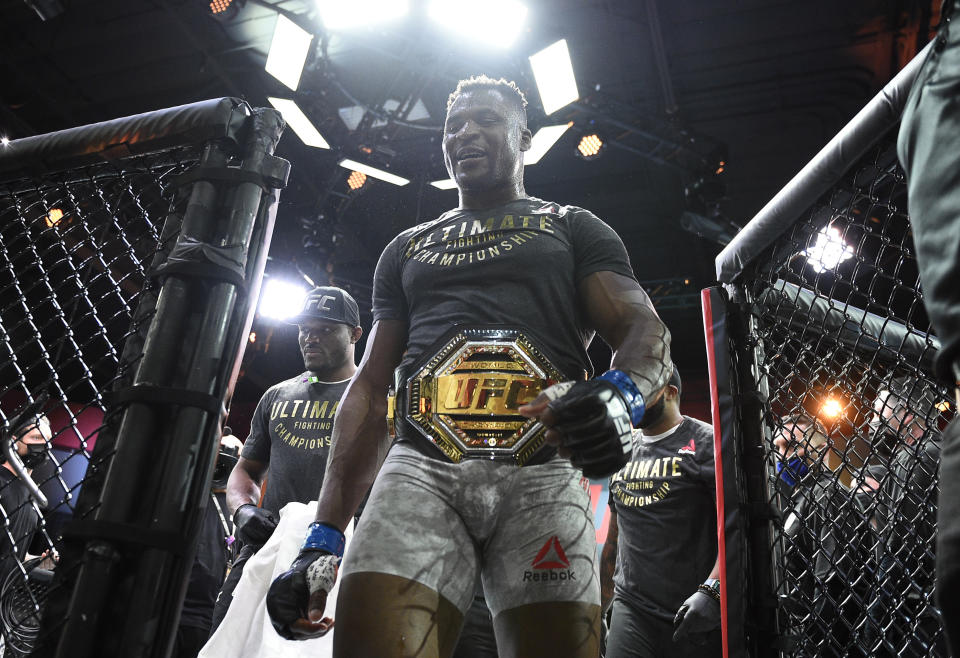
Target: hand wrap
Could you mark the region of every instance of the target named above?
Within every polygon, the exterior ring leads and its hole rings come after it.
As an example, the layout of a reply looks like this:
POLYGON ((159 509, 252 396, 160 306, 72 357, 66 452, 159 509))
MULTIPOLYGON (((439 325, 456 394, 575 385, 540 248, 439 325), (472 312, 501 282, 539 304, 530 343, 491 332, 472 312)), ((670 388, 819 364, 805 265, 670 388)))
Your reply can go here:
POLYGON ((329 593, 336 580, 340 558, 324 551, 315 549, 306 549, 301 551, 288 570, 277 577, 270 586, 266 598, 266 607, 273 626, 279 635, 287 639, 304 639, 304 636, 294 634, 291 629, 291 624, 299 619, 309 619, 309 606, 311 595, 318 591, 329 593))
POLYGON ((569 451, 571 464, 582 470, 585 476, 594 479, 609 477, 621 469, 629 460, 632 450, 632 434, 630 406, 616 385, 604 379, 594 379, 589 381, 567 382, 555 385, 543 392, 553 400, 548 405, 554 417, 551 429, 561 434, 560 446, 569 451))
POLYGON ((333 588, 336 581, 339 566, 345 545, 344 535, 337 529, 327 524, 315 522, 311 524, 301 551, 288 570, 276 578, 269 588, 266 599, 267 610, 273 626, 279 635, 287 639, 305 639, 311 635, 292 631, 291 624, 300 619, 309 620, 310 607, 318 603, 310 600, 317 592, 322 592, 321 612, 327 595, 333 588))

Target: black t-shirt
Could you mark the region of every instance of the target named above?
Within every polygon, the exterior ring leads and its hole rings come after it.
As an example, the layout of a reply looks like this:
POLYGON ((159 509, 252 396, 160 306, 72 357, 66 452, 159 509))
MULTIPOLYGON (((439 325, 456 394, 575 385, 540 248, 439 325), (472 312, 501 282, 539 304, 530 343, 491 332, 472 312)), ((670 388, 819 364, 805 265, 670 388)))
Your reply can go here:
POLYGON ((520 328, 543 348, 560 371, 573 380, 592 370, 585 348, 593 334, 578 315, 575 287, 587 276, 598 271, 609 271, 629 277, 634 277, 624 245, 613 230, 589 211, 528 197, 488 210, 452 210, 435 220, 404 231, 386 246, 375 271, 373 294, 373 320, 395 319, 408 322, 409 339, 401 367, 412 365, 453 326, 507 325, 520 328))
POLYGON ((16 568, 16 561, 22 563, 33 540, 41 518, 32 502, 29 491, 19 478, 4 467, 0 465, 0 506, 2 510, 0 517, 0 585, 10 571, 16 568))
POLYGON ((276 512, 288 503, 294 501, 306 503, 316 499, 320 491, 329 450, 334 419, 342 395, 349 380, 331 383, 310 381, 316 379, 309 371, 267 389, 255 410, 250 431, 242 452, 244 458, 269 464, 268 479, 262 507, 276 512))
POLYGON ((716 561, 718 548, 715 503, 714 446, 712 426, 684 415, 682 423, 669 435, 651 439, 635 432, 631 461, 610 479, 610 504, 616 511, 619 536, 617 564, 614 576, 615 594, 631 605, 671 623, 682 604, 709 575, 716 561))

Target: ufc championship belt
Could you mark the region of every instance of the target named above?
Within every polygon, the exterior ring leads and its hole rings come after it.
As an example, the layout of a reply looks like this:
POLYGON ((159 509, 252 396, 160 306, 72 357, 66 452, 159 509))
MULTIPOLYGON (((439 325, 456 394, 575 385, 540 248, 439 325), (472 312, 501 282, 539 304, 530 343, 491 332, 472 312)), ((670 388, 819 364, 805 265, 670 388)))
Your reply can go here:
POLYGON ((521 330, 497 328, 460 328, 445 336, 412 369, 413 374, 406 378, 399 374, 396 378, 397 395, 388 401, 388 423, 393 434, 395 424, 409 428, 396 427, 408 439, 414 433, 428 440, 453 462, 474 458, 498 459, 524 466, 544 443, 545 427, 536 419, 524 418, 517 408, 534 400, 545 388, 566 379, 539 348, 521 330))

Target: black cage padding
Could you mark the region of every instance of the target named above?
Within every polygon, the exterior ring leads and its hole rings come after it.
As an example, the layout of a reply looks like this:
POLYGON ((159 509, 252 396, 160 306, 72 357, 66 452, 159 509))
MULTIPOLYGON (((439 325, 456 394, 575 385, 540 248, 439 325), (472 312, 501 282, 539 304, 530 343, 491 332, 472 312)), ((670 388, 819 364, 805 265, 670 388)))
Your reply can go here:
POLYGON ((237 139, 237 133, 250 113, 250 107, 242 100, 228 97, 197 102, 157 111, 124 117, 85 126, 14 140, 0 150, 0 178, 52 172, 103 161, 156 152, 180 144, 205 141, 222 137, 237 139))

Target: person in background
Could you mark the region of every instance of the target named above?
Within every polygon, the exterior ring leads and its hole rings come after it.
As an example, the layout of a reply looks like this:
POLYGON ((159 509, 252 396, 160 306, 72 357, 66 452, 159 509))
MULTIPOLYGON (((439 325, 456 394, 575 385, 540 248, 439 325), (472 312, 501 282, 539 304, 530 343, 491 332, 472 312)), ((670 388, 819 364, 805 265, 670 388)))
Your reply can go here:
POLYGON ((268 389, 258 403, 242 453, 227 482, 226 503, 233 519, 235 537, 242 546, 218 597, 211 630, 215 631, 226 614, 246 562, 271 536, 278 523, 280 509, 289 502, 308 503, 316 498, 323 482, 332 429, 342 395, 355 371, 355 345, 362 335, 357 303, 347 291, 333 287, 318 287, 309 292, 299 313, 290 320, 299 327, 298 340, 306 371, 268 389), (269 476, 260 506, 261 487, 269 469, 269 476))
POLYGON ((604 610, 612 608, 606 658, 707 658, 722 655, 720 640, 720 597, 715 495, 713 430, 710 425, 681 414, 680 407, 682 384, 675 367, 660 402, 648 409, 638 431, 634 434, 632 460, 610 480, 610 522, 601 557, 601 599, 604 610))

